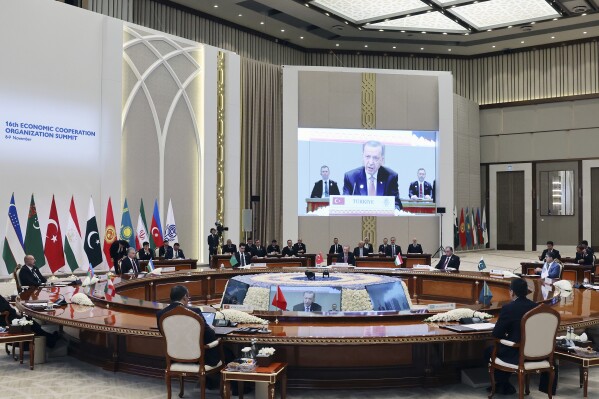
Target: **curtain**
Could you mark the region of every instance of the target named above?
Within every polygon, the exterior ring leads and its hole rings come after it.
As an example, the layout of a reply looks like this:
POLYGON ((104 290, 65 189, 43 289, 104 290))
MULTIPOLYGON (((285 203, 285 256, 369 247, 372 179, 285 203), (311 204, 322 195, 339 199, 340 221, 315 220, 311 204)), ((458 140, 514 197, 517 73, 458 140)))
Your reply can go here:
POLYGON ((260 239, 265 246, 273 239, 281 241, 282 225, 282 71, 280 66, 264 63, 242 58, 241 63, 241 146, 241 204, 244 209, 253 209, 253 239, 260 239), (259 196, 261 201, 252 203, 251 196, 259 196))

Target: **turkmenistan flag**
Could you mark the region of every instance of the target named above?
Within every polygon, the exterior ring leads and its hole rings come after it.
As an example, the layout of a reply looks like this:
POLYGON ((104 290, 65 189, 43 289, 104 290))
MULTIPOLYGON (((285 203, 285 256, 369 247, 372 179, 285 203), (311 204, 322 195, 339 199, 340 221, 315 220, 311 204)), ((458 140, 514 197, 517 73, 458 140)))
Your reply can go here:
POLYGON ((24 250, 22 234, 13 193, 8 210, 8 216, 4 241, 2 255, 6 267, 6 271, 0 268, 0 274, 8 274, 13 273, 18 263, 23 263, 25 254, 24 250))
POLYGON ((34 256, 35 260, 35 265, 38 269, 46 264, 44 252, 42 236, 38 217, 34 200, 34 196, 32 193, 31 199, 25 238, 24 242, 26 254, 34 256))
POLYGON ((88 217, 86 225, 86 229, 84 247, 85 252, 87 255, 90 264, 93 268, 103 263, 103 261, 100 237, 98 232, 98 228, 92 197, 90 200, 88 211, 88 217))
POLYGON ((65 235, 65 243, 64 248, 66 261, 71 271, 75 271, 79 268, 86 267, 89 263, 83 247, 83 242, 81 236, 81 231, 79 226, 78 219, 73 196, 70 205, 69 219, 65 235))
MULTIPOLYGON (((140 210, 140 215, 146 232, 148 232, 148 225, 146 220, 144 207, 143 200, 144 199, 141 199, 140 210)), ((153 251, 156 247, 156 246, 151 234, 147 234, 150 247, 153 251)))
POLYGON ((232 267, 234 267, 239 263, 236 258, 234 254, 233 254, 230 259, 230 263, 232 267))

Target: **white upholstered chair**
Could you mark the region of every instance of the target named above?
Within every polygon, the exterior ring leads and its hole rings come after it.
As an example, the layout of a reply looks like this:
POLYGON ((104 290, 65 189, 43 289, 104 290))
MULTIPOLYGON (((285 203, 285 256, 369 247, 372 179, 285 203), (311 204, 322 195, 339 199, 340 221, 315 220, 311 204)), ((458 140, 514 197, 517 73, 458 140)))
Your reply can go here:
POLYGON ((524 398, 524 388, 526 383, 526 394, 530 394, 529 383, 529 375, 532 373, 549 372, 548 397, 552 399, 552 390, 555 373, 554 368, 554 352, 556 335, 560 322, 560 316, 558 312, 546 305, 540 305, 531 310, 524 315, 521 324, 521 342, 518 344, 505 339, 496 339, 492 355, 489 364, 489 369, 492 390, 489 396, 491 399, 495 392, 494 369, 518 374, 519 395, 520 399, 524 398), (496 357, 499 344, 519 349, 519 359, 518 364, 507 363, 496 357))
MULTIPOLYGON (((171 398, 171 380, 173 376, 178 377, 180 381, 180 389, 179 398, 184 396, 184 377, 195 377, 200 380, 201 398, 205 398, 206 374, 219 374, 225 365, 223 348, 219 339, 207 345, 204 344, 204 328, 207 328, 202 317, 183 306, 178 306, 161 316, 159 321, 160 329, 166 341, 166 366, 165 375, 168 397, 171 398), (220 347, 220 362, 214 367, 205 364, 205 350, 220 347)), ((221 383, 221 394, 222 392, 222 381, 221 383)))

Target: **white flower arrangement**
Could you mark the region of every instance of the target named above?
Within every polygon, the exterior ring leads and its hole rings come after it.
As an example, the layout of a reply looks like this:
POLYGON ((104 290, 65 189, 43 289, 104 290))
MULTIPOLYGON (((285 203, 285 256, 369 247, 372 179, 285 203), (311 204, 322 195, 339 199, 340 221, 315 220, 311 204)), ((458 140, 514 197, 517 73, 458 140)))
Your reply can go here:
POLYGON ((372 311, 373 309, 372 303, 368 294, 366 290, 362 289, 357 290, 349 289, 342 289, 342 311, 372 311))
POLYGON ((47 278, 47 281, 55 281, 59 279, 54 275, 51 275, 51 276, 47 278))
POLYGON ((90 279, 89 276, 86 276, 86 277, 82 283, 82 286, 89 286, 94 284, 98 282, 100 280, 95 276, 90 279))
POLYGON ((75 293, 71 298, 71 303, 72 303, 85 306, 94 306, 93 302, 90 300, 88 296, 83 293, 75 293))
POLYGON ((553 282, 553 286, 557 288, 559 293, 561 297, 567 297, 571 296, 573 291, 573 287, 569 280, 561 280, 554 283, 553 282))
POLYGON ((14 326, 24 326, 33 325, 33 320, 28 320, 27 318, 23 317, 24 318, 17 319, 13 319, 12 324, 14 326))
POLYGON ((221 319, 225 318, 231 321, 243 324, 268 324, 269 321, 249 314, 235 309, 223 309, 219 312, 217 312, 216 318, 221 319))
POLYGON ((242 304, 251 306, 255 310, 261 310, 266 311, 269 307, 269 295, 270 291, 268 288, 256 287, 250 287, 247 292, 246 296, 242 304))
POLYGON ((493 316, 487 313, 470 309, 464 308, 460 308, 458 309, 454 309, 447 312, 436 314, 423 320, 426 322, 437 322, 458 321, 462 318, 471 317, 478 317, 484 319, 491 319, 493 316))
POLYGON ((275 352, 275 349, 271 347, 264 347, 259 350, 258 353, 259 356, 273 356, 275 352))

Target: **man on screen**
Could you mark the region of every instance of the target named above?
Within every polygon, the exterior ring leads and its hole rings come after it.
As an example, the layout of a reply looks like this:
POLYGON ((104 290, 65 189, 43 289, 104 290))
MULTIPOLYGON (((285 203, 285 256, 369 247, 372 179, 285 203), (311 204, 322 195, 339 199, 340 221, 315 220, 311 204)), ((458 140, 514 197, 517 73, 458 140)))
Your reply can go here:
POLYGON ((384 162, 385 148, 383 144, 377 141, 369 141, 363 144, 363 166, 352 170, 345 173, 343 191, 343 195, 376 196, 391 196, 395 197, 395 205, 396 209, 401 209, 402 205, 399 198, 398 181, 398 174, 392 170, 383 166, 384 162))
POLYGON ((314 302, 315 298, 315 293, 312 291, 305 291, 303 295, 303 303, 298 304, 293 306, 293 311, 317 312, 322 312, 322 306, 314 302))
POLYGON ((426 172, 424 168, 420 168, 417 172, 417 181, 412 182, 409 187, 409 199, 419 200, 417 199, 429 200, 432 198, 433 188, 431 184, 425 180, 426 176, 426 172))
POLYGON ((311 198, 327 198, 331 195, 338 195, 340 194, 337 183, 329 179, 330 170, 328 166, 323 165, 320 170, 320 174, 322 179, 316 182, 313 189, 311 193, 311 198))

